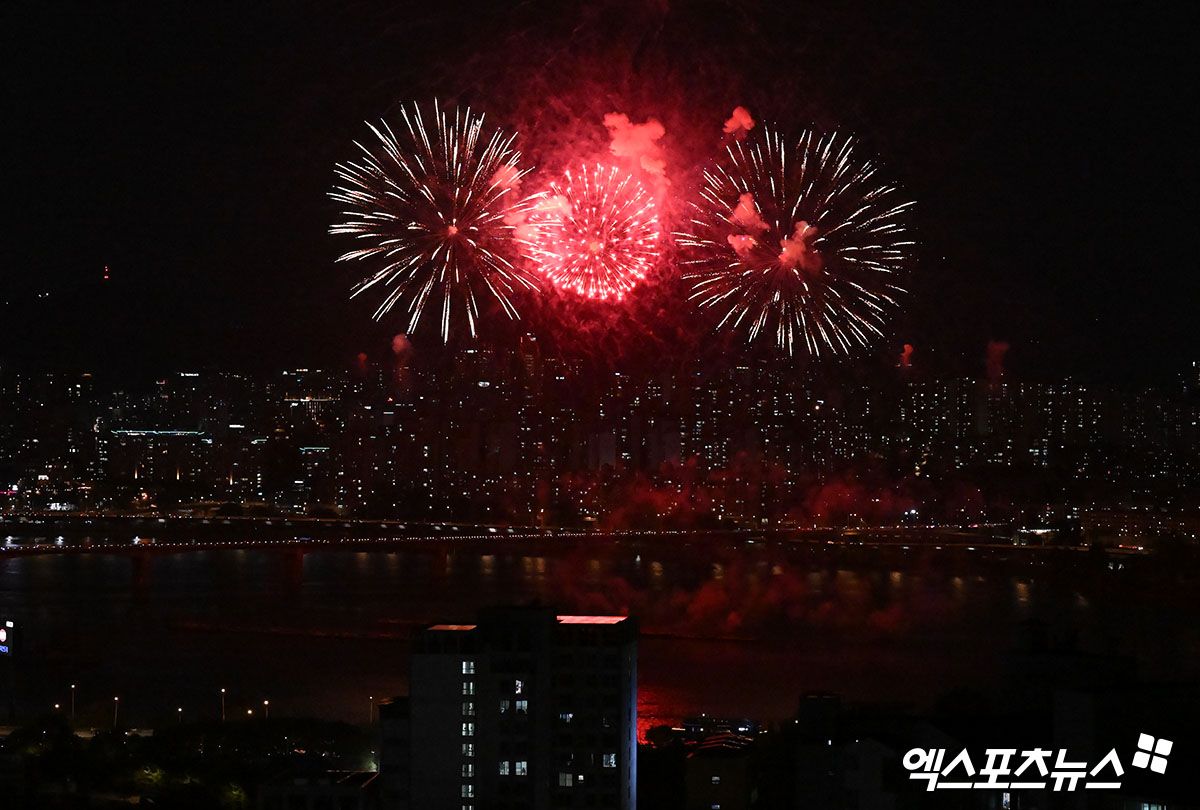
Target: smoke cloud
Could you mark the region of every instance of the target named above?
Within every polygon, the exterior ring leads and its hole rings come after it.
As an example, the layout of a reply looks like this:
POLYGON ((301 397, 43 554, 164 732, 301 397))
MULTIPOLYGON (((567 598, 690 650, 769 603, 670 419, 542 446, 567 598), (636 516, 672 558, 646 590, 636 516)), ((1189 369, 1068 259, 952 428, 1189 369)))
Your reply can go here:
MULTIPOLYGON (((544 213, 555 213, 566 219, 572 215, 572 208, 567 198, 561 195, 543 195, 533 207, 533 212, 544 213)), ((505 224, 513 227, 513 236, 515 240, 528 242, 535 240, 537 227, 527 222, 528 212, 515 212, 504 217, 505 224)))
POLYGON ((725 121, 723 128, 724 133, 732 135, 739 138, 744 137, 747 132, 754 127, 756 122, 751 116, 750 112, 744 106, 736 106, 733 111, 730 118, 725 121))
POLYGON ((564 195, 552 195, 545 197, 535 205, 535 210, 539 212, 558 214, 564 218, 569 218, 572 214, 572 210, 570 202, 564 195))
POLYGON ((730 221, 748 231, 761 233, 769 229, 769 225, 762 219, 752 194, 746 193, 739 196, 739 201, 732 213, 730 221))
POLYGON ((914 350, 914 345, 905 342, 899 359, 899 368, 910 368, 912 364, 912 357, 914 350))
POLYGON ((398 391, 403 391, 407 389, 409 382, 409 375, 408 370, 414 349, 413 345, 407 335, 403 333, 398 333, 392 338, 391 349, 394 357, 393 372, 398 391))
POLYGON ((986 356, 986 370, 989 383, 996 384, 1003 378, 1005 371, 1005 356, 1010 347, 1009 342, 990 340, 987 345, 986 356))
POLYGON ((794 269, 800 269, 811 274, 820 271, 823 265, 823 260, 818 251, 811 247, 811 243, 817 236, 817 228, 804 221, 800 221, 795 224, 794 233, 789 237, 785 237, 781 242, 780 264, 785 268, 794 269))
POLYGON ((504 216, 505 224, 513 227, 513 238, 518 241, 530 242, 535 235, 535 230, 533 226, 526 223, 527 214, 524 212, 518 212, 504 216))
POLYGON ((490 181, 491 185, 504 189, 511 189, 519 192, 521 181, 521 172, 517 167, 511 164, 502 164, 493 175, 490 181))
POLYGON ((399 333, 393 337, 391 345, 393 354, 398 358, 405 358, 413 351, 413 345, 405 333, 399 333))
POLYGON ((757 240, 753 236, 732 234, 727 237, 728 242, 740 259, 746 260, 750 258, 757 244, 757 240))
POLYGON ((640 124, 632 123, 626 114, 613 112, 605 115, 603 121, 610 134, 611 140, 610 149, 615 156, 632 159, 646 172, 665 181, 666 162, 659 141, 665 134, 665 128, 658 120, 651 118, 640 124))

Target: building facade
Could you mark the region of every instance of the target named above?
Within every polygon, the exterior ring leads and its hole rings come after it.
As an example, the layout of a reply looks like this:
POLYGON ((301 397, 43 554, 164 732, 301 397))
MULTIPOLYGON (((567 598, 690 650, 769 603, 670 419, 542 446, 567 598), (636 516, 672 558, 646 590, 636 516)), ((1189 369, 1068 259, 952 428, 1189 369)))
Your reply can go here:
POLYGON ((602 808, 632 810, 636 807, 636 625, 630 618, 614 616, 562 616, 543 608, 494 608, 481 613, 475 625, 435 625, 422 632, 415 644, 410 673, 408 786, 409 806, 423 810, 548 810, 552 808, 602 808))

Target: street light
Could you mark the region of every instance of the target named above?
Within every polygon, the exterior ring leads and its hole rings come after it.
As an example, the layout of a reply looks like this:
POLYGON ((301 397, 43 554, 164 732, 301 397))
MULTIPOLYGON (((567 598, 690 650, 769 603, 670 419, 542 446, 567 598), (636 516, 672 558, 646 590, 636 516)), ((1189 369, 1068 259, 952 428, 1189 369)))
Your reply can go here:
POLYGON ((113 706, 113 725, 114 729, 116 728, 118 723, 119 701, 119 696, 114 696, 113 701, 114 701, 113 706))
POLYGON ((73 725, 75 718, 75 696, 76 684, 72 683, 70 686, 70 718, 73 725))
POLYGON ((177 710, 177 722, 181 724, 182 722, 182 707, 178 707, 177 710))
POLYGON ((368 721, 368 725, 370 725, 374 722, 375 708, 374 698, 373 695, 369 697, 369 706, 368 721))
POLYGON ((226 719, 226 710, 225 699, 226 691, 225 687, 220 689, 221 719, 223 723, 226 719))
POLYGON ((269 719, 270 700, 264 700, 263 703, 264 718, 269 719))

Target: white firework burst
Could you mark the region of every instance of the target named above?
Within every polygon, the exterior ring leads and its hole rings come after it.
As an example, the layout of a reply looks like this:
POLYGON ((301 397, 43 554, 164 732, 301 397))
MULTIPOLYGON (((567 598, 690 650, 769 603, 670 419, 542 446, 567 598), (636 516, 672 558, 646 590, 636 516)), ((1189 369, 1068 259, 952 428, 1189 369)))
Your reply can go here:
POLYGON ((910 219, 914 206, 863 151, 854 136, 806 131, 792 149, 776 131, 764 127, 761 131, 729 145, 719 160, 705 170, 703 186, 677 239, 683 251, 684 276, 690 283, 690 298, 699 308, 719 314, 717 328, 739 331, 752 342, 770 336, 789 356, 802 350, 817 358, 823 354, 848 355, 880 338, 891 312, 896 308, 915 250, 910 219))
POLYGON ((482 302, 495 301, 510 318, 519 318, 515 293, 535 286, 530 274, 517 262, 511 237, 513 226, 521 221, 531 202, 521 198, 520 183, 526 172, 513 145, 516 136, 486 125, 484 116, 467 109, 440 111, 435 103, 428 113, 418 105, 401 106, 394 126, 386 121, 368 125, 374 137, 367 143, 355 142, 360 155, 335 167, 337 183, 329 196, 343 207, 330 233, 354 237, 360 244, 339 257, 338 262, 370 262, 371 270, 352 290, 352 297, 379 290, 383 296, 373 316, 378 320, 397 308, 405 312, 408 332, 416 331, 427 309, 439 311, 442 340, 447 342, 454 323, 462 317, 471 336, 476 337, 482 302))

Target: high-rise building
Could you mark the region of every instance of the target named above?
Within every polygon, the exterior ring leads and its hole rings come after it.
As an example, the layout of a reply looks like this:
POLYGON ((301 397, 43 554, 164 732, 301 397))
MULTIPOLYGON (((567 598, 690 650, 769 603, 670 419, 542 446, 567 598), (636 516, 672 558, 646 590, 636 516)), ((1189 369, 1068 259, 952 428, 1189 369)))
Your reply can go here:
POLYGON ((544 608, 494 608, 481 613, 475 625, 434 625, 421 633, 415 643, 410 672, 408 791, 412 807, 427 810, 594 808, 632 810, 636 805, 636 626, 634 620, 618 616, 562 616, 544 608))

